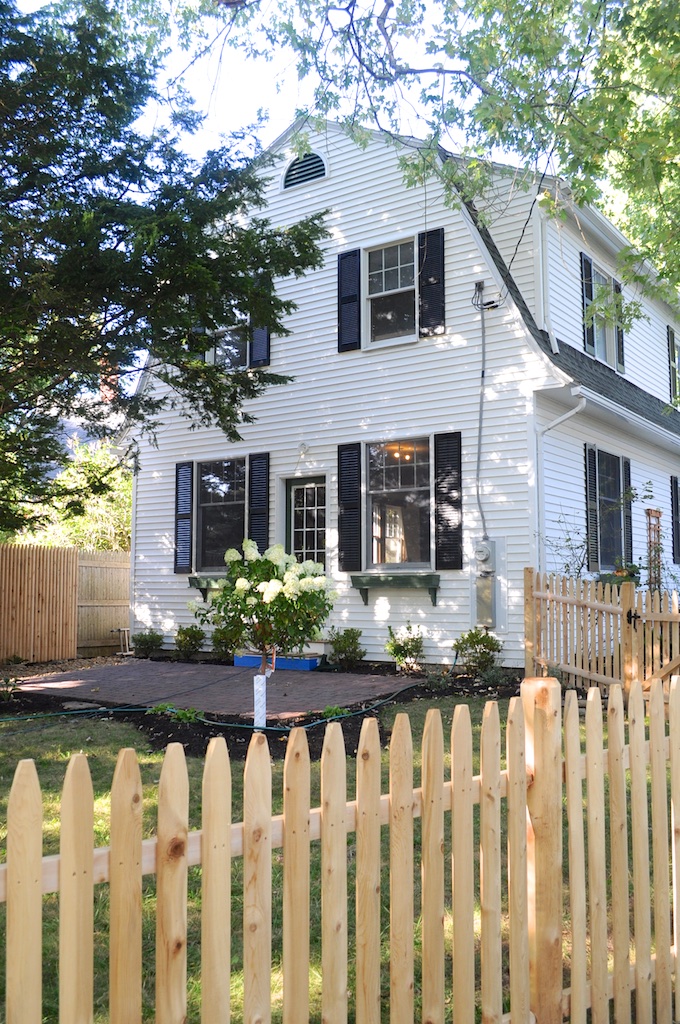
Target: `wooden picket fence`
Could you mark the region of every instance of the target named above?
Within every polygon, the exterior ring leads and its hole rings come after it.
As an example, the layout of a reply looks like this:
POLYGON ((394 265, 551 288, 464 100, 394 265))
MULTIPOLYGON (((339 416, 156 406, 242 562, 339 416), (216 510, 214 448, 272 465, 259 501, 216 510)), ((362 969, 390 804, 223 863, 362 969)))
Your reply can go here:
POLYGON ((576 695, 568 693, 562 729, 560 687, 556 680, 528 680, 509 706, 503 760, 499 708, 493 701, 486 705, 480 739, 480 774, 474 777, 472 733, 467 705, 456 707, 451 733, 451 768, 448 780, 441 716, 431 709, 423 734, 420 786, 414 786, 412 737, 407 715, 398 715, 389 744, 389 787, 382 793, 380 745, 375 720, 365 720, 356 757, 356 798, 347 801, 345 748, 339 723, 327 726, 320 768, 321 806, 310 810, 310 760, 304 730, 291 732, 284 766, 283 814, 272 816, 272 765, 265 735, 254 734, 245 765, 243 822, 231 821, 231 767, 224 740, 211 740, 204 766, 201 831, 189 831, 189 784, 181 745, 168 746, 159 781, 157 836, 142 840, 142 785, 135 751, 120 751, 111 790, 110 847, 93 850, 93 794, 86 757, 77 753, 68 766, 61 804, 60 855, 42 858, 42 799, 34 762, 19 762, 8 803, 6 863, 0 865, 0 902, 6 901, 7 1024, 41 1024, 43 1017, 41 994, 43 896, 59 892, 59 1020, 73 1024, 93 1020, 93 902, 96 885, 109 885, 109 1022, 137 1024, 142 1020, 142 989, 155 969, 154 1020, 160 1024, 179 1024, 187 1019, 187 948, 200 942, 201 1024, 269 1024, 272 1017, 272 908, 282 900, 282 1022, 306 1024, 310 1019, 310 971, 318 973, 318 959, 309 945, 310 914, 321 913, 321 1019, 327 1024, 413 1023, 416 1016, 436 1024, 453 1017, 454 1024, 482 1021, 560 1024, 564 1016, 579 1024, 629 1023, 634 1001, 636 1023, 672 1022, 680 891, 680 679, 671 688, 668 729, 660 680, 652 686, 647 730, 640 684, 630 690, 626 745, 622 690, 612 685, 607 709, 608 747, 604 748, 602 697, 597 688, 588 695, 583 753, 576 695), (155 968, 142 960, 143 877, 155 874, 155 968), (242 963, 233 963, 231 921, 232 871, 242 861, 242 963), (202 865, 200 938, 187 929, 187 877, 191 865, 202 865), (316 847, 321 860, 320 893, 310 887, 310 858, 316 847), (272 890, 272 861, 283 848, 282 892, 272 890), (238 1006, 231 994, 231 971, 243 976, 243 1000, 238 1006), (348 862, 353 854, 356 879, 354 896, 348 891, 348 862), (568 875, 564 874, 563 829, 567 828, 568 875), (381 890, 383 862, 389 865, 389 883, 381 890), (356 963, 351 993, 348 986, 350 962, 356 963), (419 865, 420 894, 413 882, 419 865))
POLYGON ((583 689, 596 685, 606 690, 614 682, 622 683, 627 693, 633 680, 640 680, 648 691, 652 681, 658 677, 668 686, 671 675, 680 671, 680 612, 677 592, 641 591, 630 581, 619 586, 587 580, 537 573, 531 568, 526 568, 524 585, 525 617, 525 671, 527 675, 560 673, 567 686, 583 689))
POLYGON ((50 548, 33 545, 1 544, 0 549, 0 662, 15 657, 30 662, 43 662, 113 652, 120 647, 118 628, 129 628, 129 603, 130 555, 125 552, 89 552, 71 548, 50 548))

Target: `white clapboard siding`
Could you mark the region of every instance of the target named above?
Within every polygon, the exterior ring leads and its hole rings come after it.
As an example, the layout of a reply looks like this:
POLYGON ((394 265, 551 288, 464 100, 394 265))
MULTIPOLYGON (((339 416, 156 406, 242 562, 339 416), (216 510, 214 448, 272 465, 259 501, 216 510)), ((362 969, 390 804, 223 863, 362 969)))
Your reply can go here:
MULTIPOLYGON (((537 563, 538 526, 535 516, 535 466, 534 393, 563 381, 529 335, 478 238, 467 212, 447 208, 438 182, 405 190, 396 150, 375 137, 363 151, 334 128, 322 134, 309 133, 309 146, 327 161, 328 177, 285 191, 280 187, 285 160, 273 171, 266 191, 272 223, 283 227, 324 208, 331 236, 324 242, 324 265, 301 278, 277 282, 278 294, 298 304, 286 322, 291 334, 271 339, 271 370, 295 378, 245 406, 257 420, 242 427, 242 441, 229 444, 218 430, 187 431, 184 419, 169 417, 159 434, 157 450, 142 442, 141 471, 136 483, 133 598, 135 630, 150 626, 162 629, 169 644, 178 625, 195 621, 187 603, 194 597, 185 576, 173 574, 175 463, 245 456, 256 451, 270 453, 270 535, 272 543, 285 541, 285 481, 295 476, 324 476, 327 484, 328 565, 338 596, 329 624, 361 627, 369 658, 383 658, 388 625, 422 622, 427 628, 426 660, 451 661, 453 639, 474 624, 473 588, 474 546, 482 533, 475 483, 482 347, 481 314, 470 305, 476 283, 483 280, 486 298, 501 298, 500 308, 486 312, 486 366, 480 490, 488 532, 499 544, 499 628, 508 664, 522 664, 522 582, 524 565, 537 563), (425 591, 372 591, 365 607, 346 574, 337 574, 337 443, 423 436, 461 430, 463 466, 464 569, 442 573, 436 608, 425 591), (446 333, 435 338, 342 354, 337 353, 337 253, 397 241, 442 226, 445 232, 446 333)), ((532 199, 511 183, 492 234, 531 309, 538 305, 537 224, 528 221, 532 199)), ((560 336, 568 325, 572 344, 580 338, 581 322, 578 248, 573 280, 557 267, 560 258, 573 260, 573 247, 560 256, 563 238, 551 232, 548 261, 563 290, 552 288, 554 328, 560 336)), ((573 486, 583 490, 583 467, 574 462, 573 486)), ((544 473, 560 479, 548 456, 544 473)), ((559 500, 551 492, 549 502, 552 510, 559 500)))

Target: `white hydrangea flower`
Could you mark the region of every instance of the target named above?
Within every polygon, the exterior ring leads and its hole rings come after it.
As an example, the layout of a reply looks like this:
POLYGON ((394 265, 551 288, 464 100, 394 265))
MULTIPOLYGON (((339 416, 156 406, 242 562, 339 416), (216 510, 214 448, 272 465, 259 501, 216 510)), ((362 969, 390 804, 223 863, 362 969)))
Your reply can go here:
POLYGON ((266 582, 264 590, 262 592, 263 603, 267 604, 272 602, 275 598, 283 589, 283 585, 279 579, 273 579, 266 582))
POLYGON ((300 563, 295 560, 288 566, 283 576, 284 584, 292 580, 296 580, 302 575, 302 567, 300 563))
POLYGON ((234 585, 234 589, 240 593, 243 593, 251 588, 251 583, 245 578, 241 577, 236 580, 234 585))
POLYGON ((289 599, 296 600, 300 593, 300 586, 297 577, 293 577, 285 578, 289 576, 286 572, 286 577, 284 577, 283 590, 284 595, 289 599))
POLYGON ((247 539, 243 541, 243 554, 246 561, 255 561, 260 559, 260 555, 256 543, 251 540, 247 539))
POLYGON ((250 607, 255 607, 258 603, 258 602, 257 598, 251 595, 246 598, 246 605, 250 607))
POLYGON ((303 562, 301 567, 306 576, 316 576, 323 575, 324 569, 321 563, 308 559, 303 562))
POLYGON ((227 565, 238 561, 242 561, 242 556, 235 548, 231 548, 226 551, 224 556, 224 560, 227 565))

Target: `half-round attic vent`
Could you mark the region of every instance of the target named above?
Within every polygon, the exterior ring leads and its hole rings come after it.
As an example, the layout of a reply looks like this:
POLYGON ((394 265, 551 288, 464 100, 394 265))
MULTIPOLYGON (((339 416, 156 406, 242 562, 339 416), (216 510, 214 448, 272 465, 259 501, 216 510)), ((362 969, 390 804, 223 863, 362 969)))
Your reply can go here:
POLYGON ((296 158, 289 166, 285 174, 283 185, 284 189, 290 188, 316 179, 325 177, 326 172, 325 165, 322 159, 318 154, 311 152, 301 157, 296 158))

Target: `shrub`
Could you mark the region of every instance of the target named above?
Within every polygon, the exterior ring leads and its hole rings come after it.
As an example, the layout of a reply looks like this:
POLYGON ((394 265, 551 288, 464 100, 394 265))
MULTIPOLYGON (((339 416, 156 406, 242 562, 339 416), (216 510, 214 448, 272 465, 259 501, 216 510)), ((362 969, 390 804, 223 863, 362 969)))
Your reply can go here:
POLYGON ((0 681, 0 701, 9 702, 19 691, 19 686, 15 678, 9 677, 3 677, 0 681))
POLYGON ((503 650, 503 643, 485 629, 480 627, 476 627, 459 636, 453 643, 453 649, 456 654, 456 660, 460 658, 467 675, 476 678, 493 668, 496 664, 497 655, 503 650))
POLYGON ((300 563, 280 545, 271 546, 261 556, 254 541, 247 539, 242 544, 243 555, 234 548, 225 552, 226 574, 207 608, 195 607, 195 613, 202 622, 207 622, 214 627, 225 626, 236 640, 235 647, 249 647, 261 654, 261 673, 265 671, 268 657, 275 651, 290 653, 301 651, 306 643, 317 637, 332 608, 333 596, 321 564, 307 560, 300 563))
POLYGON ((177 632, 175 639, 176 652, 180 660, 190 660, 200 651, 205 640, 205 631, 195 624, 187 626, 179 626, 177 632))
POLYGON ((134 653, 136 657, 147 658, 162 647, 163 639, 163 634, 159 631, 153 629, 149 629, 145 631, 132 636, 132 644, 134 653))
POLYGON ((409 621, 405 626, 400 627, 396 632, 388 625, 389 638, 384 649, 394 660, 398 668, 407 671, 413 671, 419 669, 419 662, 423 655, 424 647, 424 637, 419 626, 413 627, 409 621))
POLYGON ((331 647, 331 652, 329 658, 330 663, 337 665, 344 671, 352 671, 362 661, 366 654, 366 650, 360 646, 362 631, 356 628, 337 629, 333 627, 328 631, 327 640, 331 647))
POLYGON ((241 635, 242 631, 240 621, 235 626, 227 624, 218 625, 214 627, 211 635, 212 649, 216 657, 222 660, 233 660, 233 656, 236 650, 240 647, 241 635))

